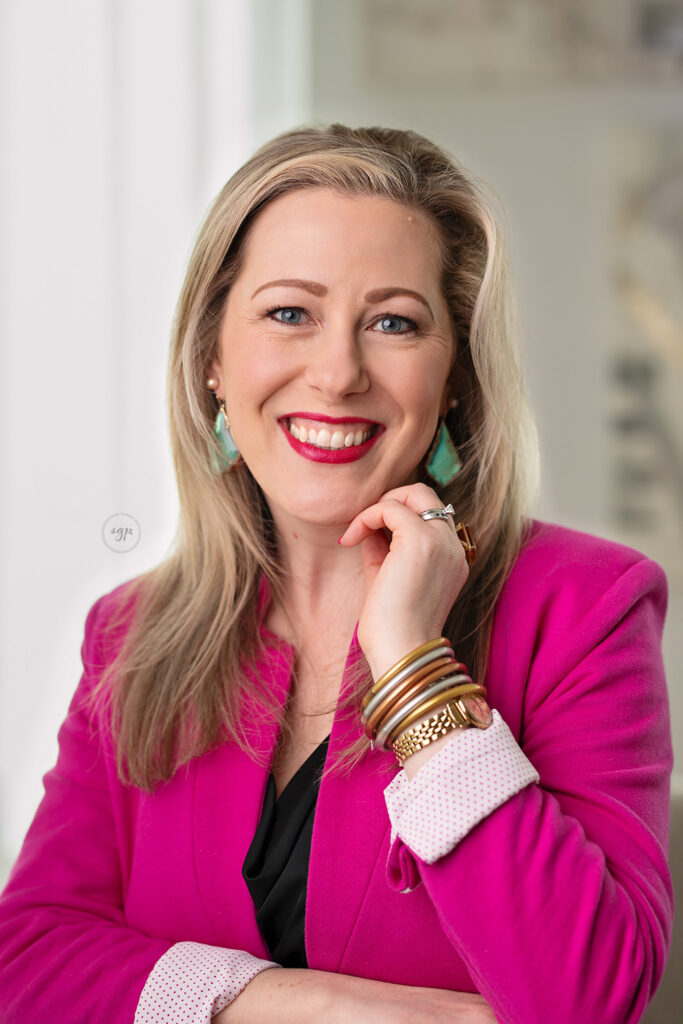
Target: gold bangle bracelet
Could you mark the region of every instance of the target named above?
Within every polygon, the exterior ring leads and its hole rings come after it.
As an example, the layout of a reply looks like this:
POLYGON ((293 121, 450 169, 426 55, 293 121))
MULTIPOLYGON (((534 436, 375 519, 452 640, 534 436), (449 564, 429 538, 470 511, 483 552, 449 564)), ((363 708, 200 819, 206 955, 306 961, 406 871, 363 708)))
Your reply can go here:
POLYGON ((450 647, 450 643, 445 637, 439 637, 421 645, 410 652, 403 658, 386 671, 374 684, 371 688, 370 693, 375 693, 401 670, 410 664, 411 661, 439 646, 450 647))
POLYGON ((438 707, 461 695, 463 686, 474 686, 478 684, 457 684, 444 689, 430 697, 426 698, 415 710, 411 712, 395 726, 391 728, 391 732, 386 732, 386 725, 378 732, 376 741, 382 750, 392 750, 392 741, 391 737, 399 735, 407 728, 408 724, 425 717, 433 708, 438 707))
POLYGON ((427 699, 450 690, 454 687, 467 683, 471 684, 470 677, 464 674, 452 673, 443 676, 426 687, 421 686, 418 693, 409 700, 402 703, 400 707, 389 715, 384 717, 380 725, 375 731, 374 741, 381 749, 412 711, 423 705, 427 699))
POLYGON ((451 658, 444 658, 430 663, 412 675, 407 676, 398 686, 395 690, 389 692, 372 713, 365 724, 366 735, 372 736, 383 719, 394 711, 403 703, 418 693, 421 685, 425 686, 437 679, 453 673, 455 664, 451 658))
POLYGON ((446 658, 459 665, 462 670, 466 671, 465 666, 455 661, 455 656, 453 650, 450 646, 440 646, 427 653, 415 658, 408 665, 398 672, 386 683, 375 692, 370 689, 362 699, 362 718, 364 723, 383 699, 392 692, 408 678, 446 658))
MULTIPOLYGON (((392 732, 387 742, 392 745, 401 735, 417 722, 424 718, 434 708, 450 702, 455 703, 458 698, 469 696, 486 696, 485 688, 481 684, 471 683, 460 684, 440 694, 435 695, 413 710, 392 732)), ((465 727, 468 723, 468 719, 459 711, 460 715, 463 719, 461 727, 465 727)))

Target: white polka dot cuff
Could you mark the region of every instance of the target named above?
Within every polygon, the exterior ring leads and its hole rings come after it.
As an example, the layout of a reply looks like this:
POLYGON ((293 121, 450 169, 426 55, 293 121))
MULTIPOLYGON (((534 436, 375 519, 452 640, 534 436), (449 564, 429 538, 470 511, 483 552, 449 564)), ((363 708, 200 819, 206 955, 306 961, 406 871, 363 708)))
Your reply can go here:
POLYGON ((192 942, 182 942, 174 945, 156 963, 146 983, 137 1006, 134 1024, 210 1024, 212 1017, 226 1007, 262 969, 279 966, 275 963, 259 959, 244 951, 230 949, 192 942))
POLYGON ((495 708, 492 723, 486 731, 474 728, 455 732, 450 741, 419 769, 410 781, 404 770, 400 771, 384 791, 391 824, 391 844, 392 848, 397 837, 405 843, 416 857, 427 863, 433 863, 451 851, 477 824, 527 785, 539 782, 539 775, 519 746, 509 728, 495 708))

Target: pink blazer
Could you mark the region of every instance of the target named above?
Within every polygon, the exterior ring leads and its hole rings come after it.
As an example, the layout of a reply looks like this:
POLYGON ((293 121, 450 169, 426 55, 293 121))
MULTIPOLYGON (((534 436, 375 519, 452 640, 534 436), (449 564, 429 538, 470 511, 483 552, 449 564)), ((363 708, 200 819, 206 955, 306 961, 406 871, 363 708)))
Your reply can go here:
MULTIPOLYGON (((639 1020, 665 965, 672 922, 672 892, 667 864, 669 779, 672 763, 667 697, 659 646, 667 593, 662 570, 637 552, 559 527, 537 524, 497 605, 487 684, 490 704, 498 709, 540 775, 540 785, 529 785, 473 829, 451 852, 431 866, 418 861, 399 838, 390 852, 390 827, 382 791, 398 769, 392 756, 374 752, 349 774, 330 774, 322 780, 314 824, 306 912, 306 945, 310 967, 413 985, 480 991, 502 1021, 512 1024, 625 1024, 639 1020)), ((46 791, 0 904, 0 1020, 6 1024, 131 1024, 142 988, 156 961, 177 941, 190 940, 248 951, 268 959, 240 869, 259 817, 269 770, 228 743, 193 761, 151 796, 119 783, 107 731, 89 724, 81 704, 107 658, 100 643, 101 626, 125 590, 120 587, 96 601, 87 616, 82 654, 85 671, 62 729, 58 763, 44 778, 46 791)), ((282 643, 254 670, 267 678, 280 701, 288 691, 292 650, 282 643)), ((328 757, 359 733, 359 723, 336 715, 328 757)), ((277 738, 273 729, 259 731, 254 725, 255 742, 270 756, 277 738)))

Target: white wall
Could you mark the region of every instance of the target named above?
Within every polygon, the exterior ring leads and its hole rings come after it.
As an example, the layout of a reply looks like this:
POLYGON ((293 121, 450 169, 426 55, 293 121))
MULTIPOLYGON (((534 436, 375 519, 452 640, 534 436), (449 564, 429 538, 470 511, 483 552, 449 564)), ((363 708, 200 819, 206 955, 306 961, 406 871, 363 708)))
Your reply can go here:
POLYGON ((2 474, 0 613, 0 869, 13 859, 42 792, 41 778, 56 756, 56 733, 81 672, 79 653, 86 611, 101 594, 159 561, 172 539, 177 505, 166 431, 165 374, 170 323, 191 242, 210 199, 265 135, 307 117, 307 58, 291 70, 277 41, 308 21, 303 0, 62 0, 4 0, 1 17, 3 93, 0 261, 2 356, 0 455, 2 474), (126 553, 109 550, 100 536, 104 520, 120 511, 135 517, 142 531, 138 545, 126 553))

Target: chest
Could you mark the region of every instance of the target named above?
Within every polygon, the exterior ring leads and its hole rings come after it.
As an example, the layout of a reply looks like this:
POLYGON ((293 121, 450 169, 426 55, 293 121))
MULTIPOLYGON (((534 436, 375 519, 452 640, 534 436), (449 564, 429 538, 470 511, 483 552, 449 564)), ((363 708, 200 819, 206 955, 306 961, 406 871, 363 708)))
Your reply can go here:
POLYGON ((282 731, 278 740, 272 766, 272 771, 278 797, 291 779, 319 745, 331 733, 340 689, 343 664, 318 662, 318 670, 310 660, 298 659, 299 663, 295 668, 289 698, 286 705, 282 731))

